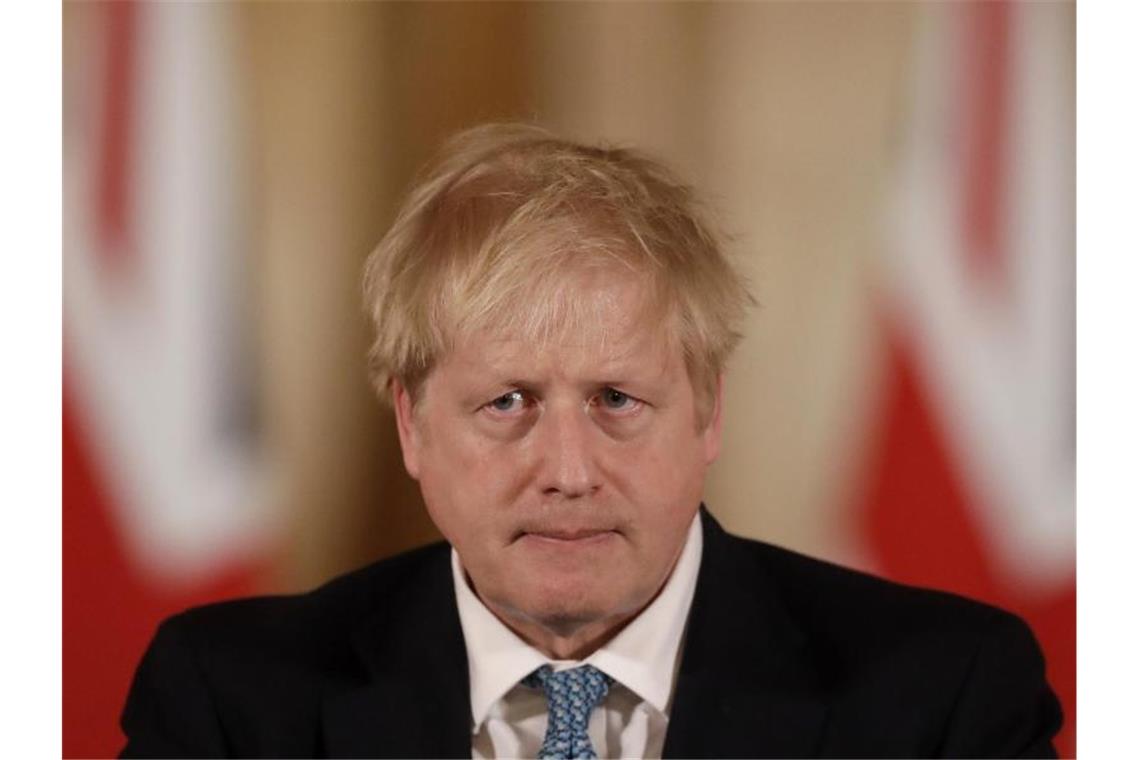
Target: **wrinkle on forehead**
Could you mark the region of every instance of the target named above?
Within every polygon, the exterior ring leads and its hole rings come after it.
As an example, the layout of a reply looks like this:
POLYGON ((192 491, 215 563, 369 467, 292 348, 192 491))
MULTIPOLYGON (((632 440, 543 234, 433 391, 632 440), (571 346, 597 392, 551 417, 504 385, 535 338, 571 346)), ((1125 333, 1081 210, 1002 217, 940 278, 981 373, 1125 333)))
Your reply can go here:
POLYGON ((570 272, 552 272, 546 277, 538 277, 529 291, 502 301, 500 307, 453 329, 450 354, 469 341, 522 344, 537 354, 554 348, 569 349, 579 348, 592 352, 592 359, 619 362, 647 349, 646 341, 666 341, 672 334, 668 310, 654 291, 648 277, 635 275, 628 270, 610 266, 585 268, 570 272))
POLYGON ((630 332, 622 336, 612 328, 599 326, 573 335, 553 336, 539 342, 502 335, 479 333, 469 342, 458 347, 449 358, 459 364, 478 367, 501 380, 528 381, 534 376, 561 375, 594 382, 607 381, 651 380, 667 374, 672 359, 680 360, 679 351, 672 351, 668 334, 654 324, 631 323, 630 332))

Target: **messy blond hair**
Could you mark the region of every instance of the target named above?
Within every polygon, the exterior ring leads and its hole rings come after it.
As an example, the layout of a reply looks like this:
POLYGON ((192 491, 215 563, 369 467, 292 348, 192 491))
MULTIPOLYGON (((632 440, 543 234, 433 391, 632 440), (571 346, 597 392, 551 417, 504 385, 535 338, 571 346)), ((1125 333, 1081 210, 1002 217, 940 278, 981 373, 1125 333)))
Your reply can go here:
POLYGON ((543 340, 588 319, 588 299, 575 298, 575 274, 614 267, 636 276, 644 286, 648 317, 670 326, 679 343, 701 408, 712 398, 726 360, 740 338, 736 327, 751 296, 700 214, 691 189, 674 179, 662 165, 632 150, 582 146, 533 126, 492 124, 462 132, 451 139, 408 196, 390 229, 367 260, 364 279, 365 302, 377 332, 369 354, 370 378, 381 395, 387 397, 393 377, 410 390, 413 398, 423 380, 456 339, 481 329, 509 330, 518 337, 543 340))

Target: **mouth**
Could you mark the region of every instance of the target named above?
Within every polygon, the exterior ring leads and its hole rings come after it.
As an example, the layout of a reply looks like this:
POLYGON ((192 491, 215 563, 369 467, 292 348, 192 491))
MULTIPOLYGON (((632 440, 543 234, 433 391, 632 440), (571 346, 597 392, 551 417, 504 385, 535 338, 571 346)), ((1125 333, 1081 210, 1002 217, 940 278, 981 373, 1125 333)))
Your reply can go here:
POLYGON ((521 532, 517 538, 543 543, 550 545, 561 545, 565 546, 584 545, 599 543, 617 535, 617 531, 609 528, 540 528, 521 532))

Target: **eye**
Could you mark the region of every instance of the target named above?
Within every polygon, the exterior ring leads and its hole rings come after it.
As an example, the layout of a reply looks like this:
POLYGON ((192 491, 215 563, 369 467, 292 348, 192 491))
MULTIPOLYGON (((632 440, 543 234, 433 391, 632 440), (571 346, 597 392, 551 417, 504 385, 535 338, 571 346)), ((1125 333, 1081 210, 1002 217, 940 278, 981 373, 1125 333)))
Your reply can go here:
POLYGON ((527 399, 522 391, 514 390, 500 396, 496 398, 484 406, 484 408, 495 414, 506 415, 517 413, 523 410, 527 403, 527 399))
POLYGON ((627 412, 632 411, 640 407, 641 402, 637 399, 621 391, 611 387, 605 387, 598 396, 598 403, 608 411, 623 412, 627 412))

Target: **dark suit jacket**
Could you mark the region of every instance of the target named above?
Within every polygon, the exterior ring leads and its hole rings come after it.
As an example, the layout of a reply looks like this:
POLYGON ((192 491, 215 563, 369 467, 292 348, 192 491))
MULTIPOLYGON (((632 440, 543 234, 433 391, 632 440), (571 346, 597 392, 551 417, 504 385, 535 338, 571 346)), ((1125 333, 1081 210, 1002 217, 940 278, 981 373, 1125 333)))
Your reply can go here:
MULTIPOLYGON (((1042 656, 1026 624, 1008 613, 955 596, 897 585, 761 543, 730 536, 702 509, 704 548, 664 750, 666 757, 935 756, 1053 756, 1050 740, 1060 725, 1060 706, 1044 680, 1042 656)), ((123 756, 198 756, 471 757, 468 672, 446 545, 437 544, 372 565, 305 595, 242 600, 195 609, 163 622, 140 665, 122 719, 128 742, 123 756)))

